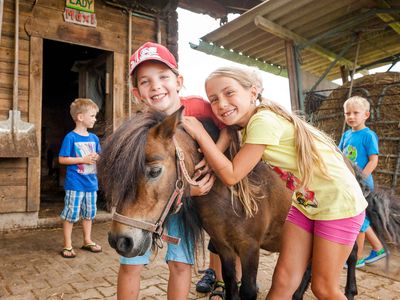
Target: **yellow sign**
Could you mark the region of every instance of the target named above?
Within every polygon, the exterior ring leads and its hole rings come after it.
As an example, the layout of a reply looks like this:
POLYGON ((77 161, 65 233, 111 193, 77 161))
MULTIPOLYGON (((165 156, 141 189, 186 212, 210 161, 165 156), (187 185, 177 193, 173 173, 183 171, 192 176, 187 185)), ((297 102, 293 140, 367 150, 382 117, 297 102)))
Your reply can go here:
POLYGON ((81 11, 92 13, 94 13, 94 0, 66 0, 66 7, 81 11))

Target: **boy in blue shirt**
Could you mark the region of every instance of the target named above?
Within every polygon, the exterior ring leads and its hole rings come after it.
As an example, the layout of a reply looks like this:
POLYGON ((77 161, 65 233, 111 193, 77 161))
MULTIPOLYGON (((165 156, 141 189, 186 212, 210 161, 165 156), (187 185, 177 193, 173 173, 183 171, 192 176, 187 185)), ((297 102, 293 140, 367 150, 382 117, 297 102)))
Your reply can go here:
POLYGON ((81 249, 93 252, 102 252, 102 247, 92 241, 91 236, 92 221, 96 214, 97 209, 96 207, 98 184, 96 166, 96 162, 99 158, 100 146, 99 139, 95 134, 88 132, 88 128, 93 128, 99 108, 91 99, 79 98, 70 104, 70 113, 76 125, 74 130, 68 133, 65 137, 62 144, 59 155, 59 163, 67 166, 66 175, 64 185, 65 193, 64 208, 60 216, 64 221, 63 225, 64 245, 61 255, 65 258, 74 258, 76 254, 72 246, 72 232, 73 226, 82 216, 83 238, 83 245, 81 249))
MULTIPOLYGON (((365 177, 365 181, 371 190, 375 189, 372 174, 378 163, 378 156, 379 152, 378 145, 378 138, 375 132, 368 128, 365 124, 370 115, 370 104, 366 99, 359 96, 355 96, 346 100, 343 106, 347 125, 352 127, 344 133, 339 144, 339 148, 343 151, 344 155, 348 158, 362 170, 362 173, 365 177)), ((382 244, 371 227, 369 219, 366 217, 364 222, 360 230, 360 233, 357 239, 358 250, 357 257, 358 258, 356 268, 362 267, 366 264, 372 263, 386 256, 387 254, 382 244), (365 238, 369 241, 372 247, 371 253, 367 258, 362 258, 365 238)))

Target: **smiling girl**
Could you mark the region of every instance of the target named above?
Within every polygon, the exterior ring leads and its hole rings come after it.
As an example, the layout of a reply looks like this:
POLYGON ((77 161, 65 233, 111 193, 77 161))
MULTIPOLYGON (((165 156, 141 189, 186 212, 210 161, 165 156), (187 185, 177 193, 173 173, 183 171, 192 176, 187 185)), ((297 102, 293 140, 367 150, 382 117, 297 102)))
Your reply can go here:
MULTIPOLYGON (((367 203, 355 178, 346 165, 341 154, 331 140, 324 134, 294 114, 288 112, 278 104, 261 99, 256 83, 253 69, 228 67, 218 69, 208 76, 205 87, 213 112, 218 119, 227 125, 235 125, 242 129, 242 146, 231 162, 216 146, 201 124, 193 117, 184 117, 184 127, 197 141, 210 166, 225 184, 234 185, 250 173, 259 161, 266 163, 284 179, 288 188, 293 191, 292 205, 284 226, 280 255, 274 272, 272 286, 266 299, 290 299, 299 285, 308 264, 312 261, 312 291, 318 299, 346 299, 339 287, 340 274, 344 264, 351 251, 364 218, 367 203)), ((258 210, 255 203, 247 215, 252 215, 258 210)))

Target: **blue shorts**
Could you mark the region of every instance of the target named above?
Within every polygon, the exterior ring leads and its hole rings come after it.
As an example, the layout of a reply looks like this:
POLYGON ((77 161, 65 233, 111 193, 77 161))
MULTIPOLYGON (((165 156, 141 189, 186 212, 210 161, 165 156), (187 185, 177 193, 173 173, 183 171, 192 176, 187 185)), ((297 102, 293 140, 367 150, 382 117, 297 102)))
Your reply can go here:
POLYGON ((97 200, 97 191, 90 192, 86 192, 67 190, 65 192, 64 204, 64 208, 60 215, 60 217, 64 220, 74 223, 78 221, 81 216, 83 219, 87 219, 94 220, 97 210, 96 204, 97 200))
MULTIPOLYGON (((187 244, 182 227, 182 222, 180 214, 174 214, 169 216, 167 225, 166 226, 169 235, 182 238, 178 246, 167 242, 167 252, 165 258, 166 263, 169 261, 180 262, 192 265, 194 264, 194 248, 193 241, 188 242, 187 244)), ((145 265, 149 263, 151 254, 151 250, 149 250, 142 256, 128 258, 121 256, 120 259, 120 264, 133 265, 145 265)))
POLYGON ((364 233, 368 229, 370 225, 370 221, 368 217, 366 215, 365 218, 360 230, 360 232, 364 233))

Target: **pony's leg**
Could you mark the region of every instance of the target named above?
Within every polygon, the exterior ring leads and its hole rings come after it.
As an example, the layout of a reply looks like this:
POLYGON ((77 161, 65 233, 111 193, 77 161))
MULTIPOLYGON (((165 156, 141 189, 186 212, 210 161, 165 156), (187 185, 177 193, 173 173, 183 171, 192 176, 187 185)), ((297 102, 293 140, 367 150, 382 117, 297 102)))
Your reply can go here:
MULTIPOLYGON (((257 289, 256 284, 258 267, 259 263, 259 247, 250 247, 250 246, 245 249, 241 249, 240 257, 242 268, 242 273, 241 284, 239 294, 241 299, 252 300, 256 300, 257 296, 257 289)), ((253 245, 258 245, 255 241, 253 245)))
POLYGON ((236 279, 236 271, 235 266, 236 254, 232 251, 227 252, 223 253, 218 249, 221 261, 222 267, 222 274, 225 285, 225 296, 227 300, 240 300, 239 296, 237 284, 236 279))
POLYGON ((348 269, 347 270, 347 277, 345 289, 345 295, 349 300, 353 300, 354 296, 358 294, 356 280, 356 269, 357 255, 358 247, 356 241, 354 245, 354 246, 347 260, 348 269))
POLYGON ((311 262, 310 262, 303 276, 302 283, 301 281, 300 285, 296 291, 292 298, 294 300, 302 300, 304 295, 308 288, 309 284, 311 280, 311 262))

